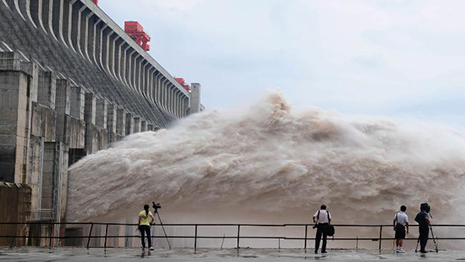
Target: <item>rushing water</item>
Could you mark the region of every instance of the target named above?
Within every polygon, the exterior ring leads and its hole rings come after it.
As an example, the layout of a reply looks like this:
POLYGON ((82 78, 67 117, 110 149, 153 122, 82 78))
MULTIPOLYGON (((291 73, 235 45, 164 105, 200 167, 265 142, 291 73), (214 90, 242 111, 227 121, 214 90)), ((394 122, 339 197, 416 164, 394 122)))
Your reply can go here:
POLYGON ((398 121, 377 117, 345 116, 338 113, 314 109, 292 108, 280 93, 275 90, 245 111, 212 111, 190 116, 168 130, 140 133, 129 136, 111 148, 86 157, 71 167, 69 180, 68 219, 78 221, 100 220, 113 221, 135 217, 144 204, 153 201, 162 202, 162 213, 169 222, 239 222, 284 223, 307 222, 322 202, 332 211, 335 223, 391 223, 394 212, 403 204, 408 205, 411 221, 421 202, 429 202, 438 222, 461 222, 464 196, 462 192, 465 170, 465 138, 451 129, 413 121, 398 121))

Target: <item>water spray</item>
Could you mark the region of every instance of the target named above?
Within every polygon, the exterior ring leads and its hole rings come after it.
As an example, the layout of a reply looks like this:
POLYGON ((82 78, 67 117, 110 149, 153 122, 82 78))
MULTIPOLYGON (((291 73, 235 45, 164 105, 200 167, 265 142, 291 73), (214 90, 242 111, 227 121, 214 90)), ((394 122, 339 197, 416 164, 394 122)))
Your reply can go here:
POLYGON ((394 203, 418 203, 425 199, 431 199, 436 211, 442 217, 438 222, 456 222, 465 220, 465 205, 455 205, 465 201, 465 138, 460 132, 441 126, 419 121, 372 116, 349 116, 321 109, 293 108, 279 92, 273 92, 249 108, 242 110, 214 110, 192 115, 178 122, 167 130, 135 133, 114 144, 112 148, 89 155, 70 167, 67 214, 70 221, 86 221, 101 220, 121 221, 132 217, 134 206, 145 204, 146 199, 154 199, 172 207, 162 216, 174 224, 193 220, 216 223, 287 223, 291 221, 305 221, 305 210, 316 203, 331 202, 334 212, 342 212, 355 223, 364 224, 390 214, 394 203))

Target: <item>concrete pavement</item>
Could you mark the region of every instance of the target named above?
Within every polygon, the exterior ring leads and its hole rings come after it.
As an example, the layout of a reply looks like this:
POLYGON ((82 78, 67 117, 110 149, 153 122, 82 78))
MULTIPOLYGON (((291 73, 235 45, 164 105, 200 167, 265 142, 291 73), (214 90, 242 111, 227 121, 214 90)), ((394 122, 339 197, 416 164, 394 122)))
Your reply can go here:
POLYGON ((231 261, 235 262, 244 261, 291 261, 306 260, 339 261, 448 261, 456 261, 465 260, 465 251, 441 251, 438 253, 430 253, 423 255, 410 250, 402 254, 396 254, 391 251, 384 251, 380 254, 377 250, 332 250, 326 255, 316 255, 309 249, 306 254, 303 249, 242 249, 238 251, 234 249, 199 249, 195 253, 193 249, 177 249, 171 250, 158 249, 152 252, 147 251, 143 252, 138 249, 108 249, 106 254, 102 248, 88 250, 81 248, 55 248, 50 250, 46 248, 0 248, 0 261, 22 261, 26 262, 33 261, 43 262, 48 261, 67 261, 71 262, 84 261, 94 262, 107 261, 195 261, 203 262, 204 261, 231 261))

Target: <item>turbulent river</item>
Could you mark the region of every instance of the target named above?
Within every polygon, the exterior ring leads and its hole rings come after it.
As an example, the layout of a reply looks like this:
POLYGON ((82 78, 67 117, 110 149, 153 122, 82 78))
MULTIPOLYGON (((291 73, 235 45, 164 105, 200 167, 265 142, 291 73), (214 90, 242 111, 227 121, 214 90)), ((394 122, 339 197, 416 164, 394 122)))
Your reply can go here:
POLYGON ((335 223, 355 223, 390 224, 399 205, 406 205, 412 222, 421 202, 430 202, 436 223, 463 222, 464 212, 465 139, 460 133, 448 128, 420 122, 365 116, 346 116, 336 112, 313 109, 292 108, 279 91, 274 91, 244 111, 210 111, 194 115, 180 121, 168 130, 132 134, 109 149, 89 155, 71 167, 69 176, 68 221, 134 221, 145 203, 158 202, 162 204, 161 214, 166 222, 213 223, 242 222, 271 223, 308 223, 311 216, 321 204, 326 204, 333 215, 335 223))

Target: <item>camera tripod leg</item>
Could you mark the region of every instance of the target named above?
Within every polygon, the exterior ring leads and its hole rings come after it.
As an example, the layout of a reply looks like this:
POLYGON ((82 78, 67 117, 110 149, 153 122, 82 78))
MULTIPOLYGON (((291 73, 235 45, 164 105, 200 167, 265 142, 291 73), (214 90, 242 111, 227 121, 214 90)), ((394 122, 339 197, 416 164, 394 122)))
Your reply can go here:
POLYGON ((432 226, 430 224, 430 229, 433 242, 435 246, 435 250, 437 254, 438 252, 438 245, 436 241, 436 238, 435 238, 432 226))
POLYGON ((158 212, 159 211, 154 212, 156 213, 158 218, 160 222, 160 224, 164 233, 166 239, 169 247, 169 250, 171 250, 171 245, 169 241, 168 236, 163 225, 161 218, 158 212))

